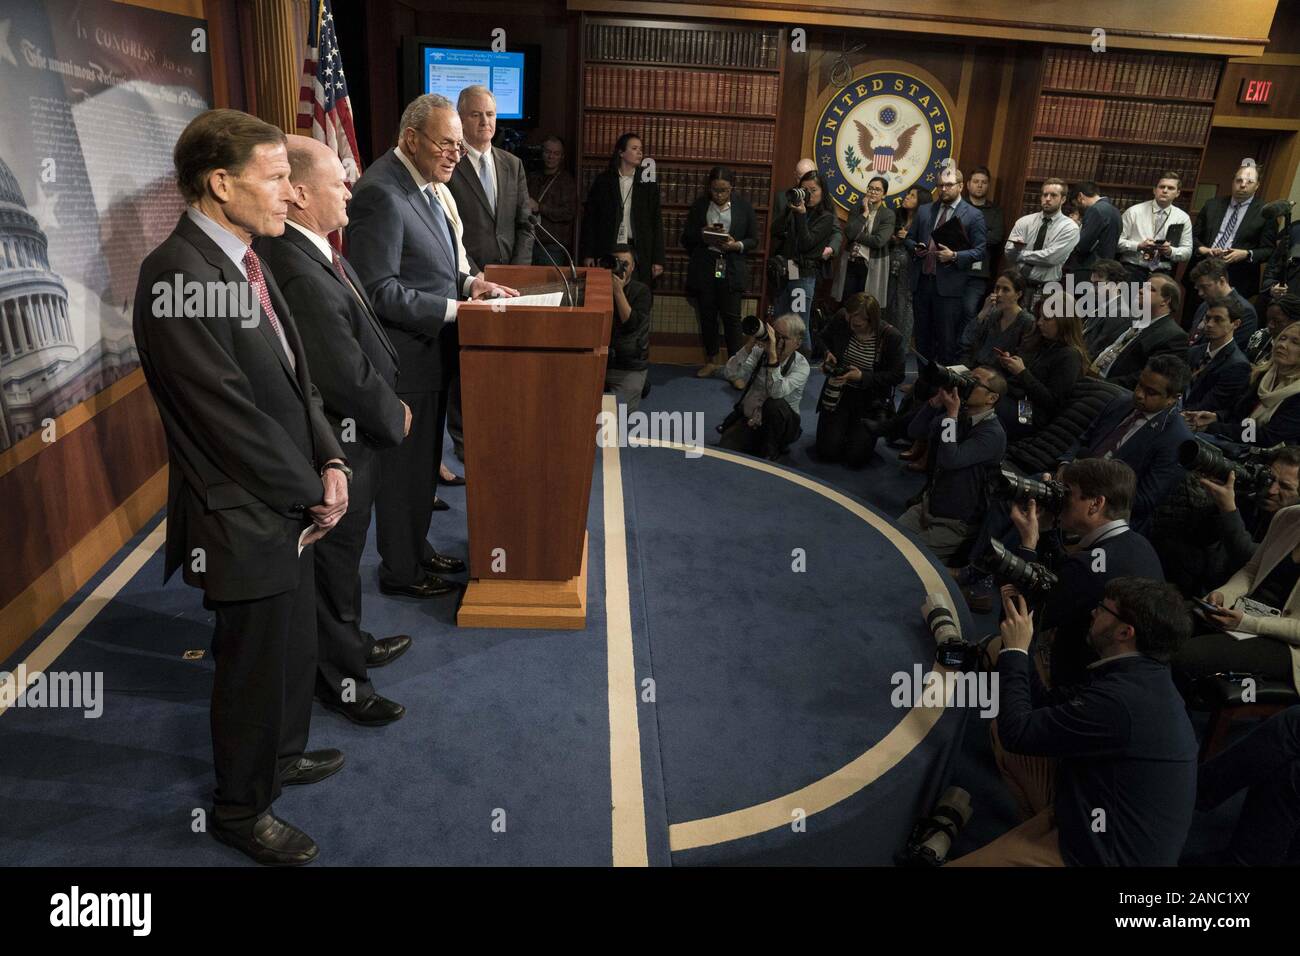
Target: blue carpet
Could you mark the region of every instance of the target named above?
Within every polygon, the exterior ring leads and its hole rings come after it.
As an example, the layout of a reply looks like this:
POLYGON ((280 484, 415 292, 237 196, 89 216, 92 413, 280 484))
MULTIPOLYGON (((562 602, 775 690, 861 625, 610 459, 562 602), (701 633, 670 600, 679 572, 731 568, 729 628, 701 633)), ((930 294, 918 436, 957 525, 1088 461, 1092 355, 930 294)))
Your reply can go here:
MULTIPOLYGON (((654 701, 637 698, 648 855, 650 865, 783 864, 887 864, 948 779, 971 790, 976 814, 955 849, 980 846, 1015 822, 991 759, 984 720, 951 710, 900 764, 847 799, 808 819, 805 833, 783 827, 715 846, 670 852, 669 826, 752 806, 807 786, 861 755, 904 717, 889 704, 891 674, 931 660, 934 645, 920 617, 922 587, 916 575, 882 536, 838 505, 783 478, 710 457, 691 459, 668 449, 636 448, 621 452, 635 673, 640 694, 652 680, 654 701), (796 547, 806 553, 806 572, 790 568, 796 547)), ((421 602, 378 595, 373 533, 362 566, 366 627, 377 635, 411 633, 415 645, 400 661, 373 674, 377 690, 407 706, 406 718, 381 730, 361 729, 318 707, 313 717, 311 747, 339 747, 349 761, 341 773, 318 786, 286 789, 275 810, 308 831, 322 846, 321 864, 609 865, 612 851, 602 482, 598 458, 589 517, 589 619, 585 632, 455 629, 452 599, 421 602)), ((158 551, 54 665, 61 671, 103 671, 108 691, 103 717, 90 721, 77 712, 15 708, 0 717, 0 865, 252 865, 193 828, 194 813, 208 808, 212 783, 207 715, 211 660, 184 661, 184 651, 208 648, 212 622, 197 593, 176 579, 163 587, 158 551)), ((820 374, 815 374, 803 403, 804 434, 782 466, 813 476, 890 518, 922 480, 900 469, 890 449, 856 472, 809 457, 820 374)), ((688 369, 655 366, 645 410, 703 411, 709 435, 740 394, 719 379, 698 381, 688 369)), ((464 489, 440 490, 454 510, 436 515, 432 539, 443 552, 465 553, 464 489)), ((145 537, 146 528, 2 668, 12 668, 145 537)), ((961 607, 963 630, 976 637, 996 627, 991 617, 973 618, 961 607)))

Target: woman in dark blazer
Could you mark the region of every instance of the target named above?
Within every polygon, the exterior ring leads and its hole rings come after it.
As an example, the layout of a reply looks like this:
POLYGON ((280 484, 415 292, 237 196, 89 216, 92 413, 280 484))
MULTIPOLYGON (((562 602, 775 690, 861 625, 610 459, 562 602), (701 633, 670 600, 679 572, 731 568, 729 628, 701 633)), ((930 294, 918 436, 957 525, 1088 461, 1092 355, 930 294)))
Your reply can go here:
POLYGON ((995 367, 1000 367, 1008 383, 1008 392, 999 400, 996 410, 1010 443, 1046 427, 1067 405, 1078 381, 1084 375, 1094 374, 1082 336, 1082 319, 1074 312, 1050 317, 1043 312, 1044 299, 1036 307, 1036 329, 1024 340, 1022 356, 1005 349, 997 354, 995 367))
POLYGON ((845 253, 843 259, 845 271, 843 294, 845 300, 854 293, 864 292, 875 298, 884 308, 888 302, 889 290, 889 242, 895 229, 895 213, 884 200, 889 184, 883 177, 876 176, 871 179, 861 204, 849 217, 844 229, 845 253))
POLYGON ((733 355, 743 346, 740 328, 741 296, 748 287, 749 266, 745 255, 758 246, 756 217, 752 206, 745 198, 733 192, 734 174, 727 167, 717 166, 709 170, 709 190, 697 198, 689 211, 681 237, 681 244, 690 254, 685 287, 695 307, 700 324, 706 360, 697 376, 710 377, 718 368, 718 321, 721 317, 728 354, 733 355), (704 229, 711 225, 720 225, 731 239, 724 241, 704 237, 704 229))
POLYGON ((598 259, 611 255, 615 244, 626 242, 635 250, 636 270, 635 277, 648 286, 665 270, 665 248, 658 182, 645 180, 640 168, 643 157, 642 139, 636 133, 624 133, 618 141, 608 167, 593 180, 585 203, 580 241, 580 255, 585 266, 595 266, 598 259))
POLYGON ((827 353, 822 369, 828 376, 818 400, 817 454, 822 460, 843 462, 852 467, 864 465, 870 456, 892 410, 892 391, 904 378, 905 348, 901 333, 882 320, 880 305, 871 295, 857 293, 848 297, 827 330, 827 353), (848 369, 843 375, 832 375, 838 369, 848 369))

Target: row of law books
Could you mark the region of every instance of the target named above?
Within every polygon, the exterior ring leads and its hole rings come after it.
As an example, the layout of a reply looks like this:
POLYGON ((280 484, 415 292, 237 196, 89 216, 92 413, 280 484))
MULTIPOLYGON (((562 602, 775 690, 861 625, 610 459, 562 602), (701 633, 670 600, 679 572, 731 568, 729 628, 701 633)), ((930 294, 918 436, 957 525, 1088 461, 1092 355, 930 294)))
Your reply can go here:
POLYGON ((771 162, 774 145, 775 125, 769 122, 669 116, 649 116, 637 113, 585 113, 583 119, 583 153, 593 156, 610 155, 619 137, 626 132, 635 132, 642 138, 645 154, 656 159, 678 159, 759 163, 771 162))
MULTIPOLYGON (((702 166, 677 166, 669 164, 658 164, 656 170, 656 180, 659 187, 661 205, 688 206, 707 192, 709 185, 708 174, 710 168, 702 166)), ((758 210, 766 207, 771 184, 768 172, 760 172, 734 170, 733 195, 743 196, 758 210)), ((582 165, 579 184, 581 198, 586 196, 595 177, 607 167, 606 163, 587 161, 582 165)))
POLYGON ((1216 60, 1155 54, 1094 52, 1089 49, 1050 49, 1047 54, 1043 85, 1049 88, 1196 99, 1210 99, 1214 98, 1221 66, 1216 60))
MULTIPOLYGON (((1134 188, 1104 189, 1104 193, 1114 206, 1122 211, 1132 205, 1153 199, 1152 189, 1135 187, 1134 188)), ((1040 192, 1038 186, 1035 184, 1026 188, 1022 197, 1021 215, 1041 212, 1040 192)), ((1189 211, 1191 195, 1183 192, 1175 201, 1175 205, 1189 211)))
MULTIPOLYGON (((669 247, 677 247, 681 245, 680 241, 689 211, 682 209, 664 209, 661 215, 664 225, 665 244, 669 247)), ((755 255, 761 254, 767 242, 767 214, 759 211, 756 215, 756 235, 759 243, 751 253, 755 255)))
POLYGON ((588 24, 586 34, 586 59, 652 62, 670 65, 696 65, 774 69, 778 68, 779 32, 771 30, 765 31, 737 29, 711 30, 624 26, 595 22, 588 24))
POLYGON ((778 89, 777 74, 751 74, 595 65, 588 65, 584 72, 584 103, 586 107, 642 110, 668 112, 675 111, 706 112, 724 116, 730 114, 776 116, 778 89))
POLYGON ((1034 136, 1066 135, 1173 144, 1199 145, 1204 142, 1211 122, 1212 106, 1104 100, 1094 98, 1045 95, 1039 99, 1034 136))
POLYGON ((1194 152, 1162 149, 1147 149, 1127 147, 1106 147, 1098 163, 1095 179, 1101 182, 1154 186, 1159 176, 1166 171, 1174 171, 1183 174, 1182 189, 1191 190, 1195 185, 1194 177, 1190 178, 1190 171, 1196 170, 1199 165, 1199 157, 1194 152))
POLYGON ((1101 145, 1060 142, 1036 141, 1031 144, 1027 168, 1028 178, 1060 177, 1070 182, 1094 178, 1096 167, 1102 151, 1101 145))

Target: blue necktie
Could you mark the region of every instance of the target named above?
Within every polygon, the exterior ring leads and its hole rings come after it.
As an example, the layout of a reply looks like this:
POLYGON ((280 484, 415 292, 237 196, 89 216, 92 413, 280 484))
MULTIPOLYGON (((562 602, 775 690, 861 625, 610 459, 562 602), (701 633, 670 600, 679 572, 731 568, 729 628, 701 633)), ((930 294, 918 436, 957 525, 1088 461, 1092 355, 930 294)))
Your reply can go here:
POLYGON ((432 194, 433 187, 430 185, 422 190, 435 221, 441 223, 447 233, 453 260, 457 259, 457 246, 454 232, 451 224, 440 204, 432 194))

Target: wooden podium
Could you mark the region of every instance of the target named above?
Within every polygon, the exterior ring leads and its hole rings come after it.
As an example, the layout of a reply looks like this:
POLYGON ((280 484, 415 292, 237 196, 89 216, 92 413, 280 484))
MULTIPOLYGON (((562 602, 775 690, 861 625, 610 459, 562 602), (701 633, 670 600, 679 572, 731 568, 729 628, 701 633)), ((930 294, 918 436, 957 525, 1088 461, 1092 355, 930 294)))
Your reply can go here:
MULTIPOLYGON (((584 629, 586 622, 586 525, 596 447, 597 417, 600 409, 613 314, 612 281, 607 269, 583 268, 573 289, 579 306, 493 308, 490 302, 461 303, 458 314, 468 521, 470 578, 456 621, 462 627, 584 629)), ((561 288, 556 271, 550 267, 491 266, 485 278, 527 292, 541 286, 561 288)))

